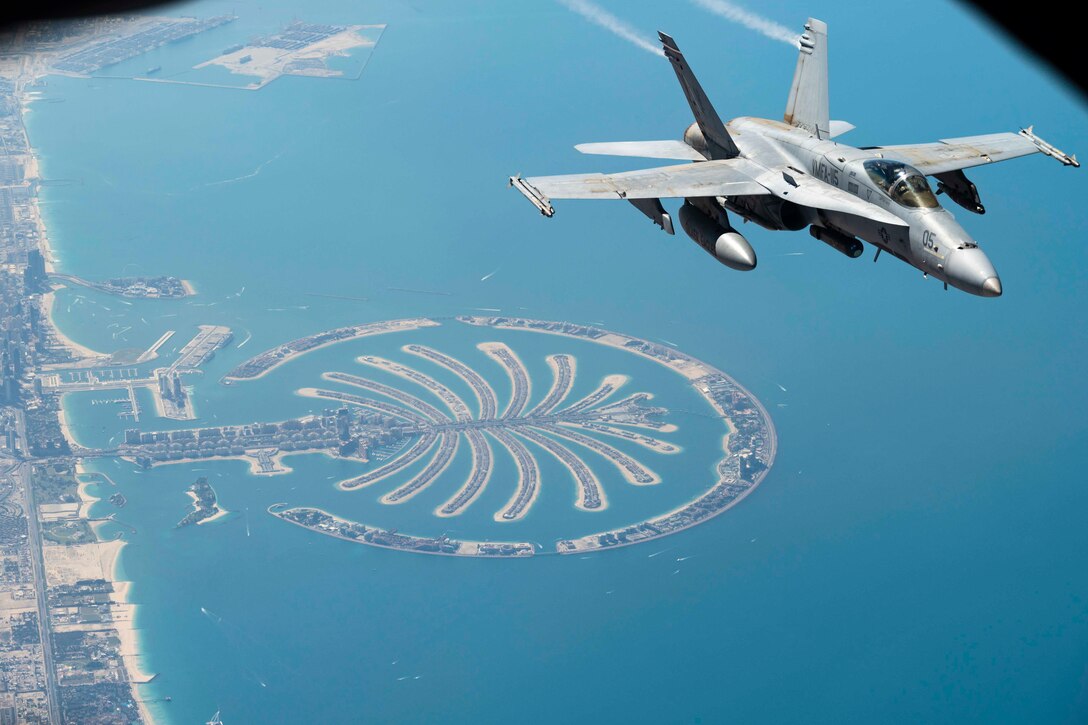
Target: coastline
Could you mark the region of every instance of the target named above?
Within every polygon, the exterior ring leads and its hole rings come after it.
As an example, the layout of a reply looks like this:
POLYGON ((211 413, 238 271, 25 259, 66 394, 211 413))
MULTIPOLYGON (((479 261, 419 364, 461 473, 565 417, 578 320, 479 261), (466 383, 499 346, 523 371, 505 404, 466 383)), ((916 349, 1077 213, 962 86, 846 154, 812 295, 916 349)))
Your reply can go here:
POLYGON ((109 358, 109 354, 94 350, 73 340, 64 333, 55 322, 53 314, 56 300, 55 291, 51 291, 42 295, 43 316, 49 323, 58 342, 70 351, 76 359, 74 362, 83 362, 89 359, 100 359, 105 360, 109 358))
MULTIPOLYGON (((219 456, 213 456, 198 458, 184 458, 156 461, 151 462, 150 468, 161 466, 177 464, 215 462, 233 460, 242 461, 249 464, 249 474, 259 476, 266 476, 287 474, 293 472, 292 468, 283 463, 283 459, 288 455, 314 453, 323 453, 328 455, 327 449, 292 451, 280 451, 273 455, 271 460, 279 467, 271 471, 261 471, 260 466, 260 461, 252 456, 234 454, 219 456)), ((123 460, 135 464, 136 460, 129 455, 119 457, 123 460)))
POLYGON ((424 317, 394 320, 387 323, 367 323, 339 328, 327 332, 337 332, 351 330, 351 334, 301 349, 294 349, 294 345, 306 342, 313 335, 292 340, 269 349, 250 358, 226 373, 221 379, 224 384, 260 379, 282 365, 308 353, 334 345, 373 335, 407 331, 428 327, 441 326, 440 322, 424 317), (240 368, 255 361, 279 353, 273 362, 256 374, 233 374, 240 368))
MULTIPOLYGON (((196 521, 195 525, 200 525, 208 523, 224 517, 230 514, 231 512, 218 505, 218 497, 216 493, 216 513, 209 517, 196 521)), ((194 511, 196 511, 199 500, 198 496, 191 490, 187 489, 186 493, 192 501, 194 511)), ((214 494, 214 489, 209 485, 214 494)))
MULTIPOLYGON (((131 582, 123 580, 120 568, 120 553, 128 542, 120 537, 105 541, 101 539, 100 528, 106 521, 89 521, 93 531, 98 539, 96 546, 103 577, 110 581, 113 587, 110 608, 113 628, 116 632, 119 643, 118 650, 129 682, 133 687, 133 698, 137 706, 142 722, 148 725, 155 725, 158 721, 140 696, 137 686, 151 682, 157 675, 144 669, 142 661, 143 653, 140 644, 140 634, 135 622, 139 606, 130 599, 131 582)), ((78 476, 88 472, 82 462, 78 462, 74 468, 78 483, 78 492, 81 499, 80 517, 89 520, 89 509, 101 499, 87 492, 90 482, 79 481, 78 476)))
MULTIPOLYGON (((524 558, 538 554, 529 542, 457 540, 458 549, 452 552, 440 551, 414 550, 414 552, 433 556, 446 556, 472 558, 524 558), (527 551, 532 553, 514 555, 498 556, 480 553, 481 547, 491 547, 504 545, 528 547, 527 551)), ((301 528, 352 543, 360 544, 393 551, 404 551, 400 547, 348 537, 332 531, 316 529, 282 515, 298 508, 303 508, 318 512, 340 523, 350 524, 359 523, 338 516, 318 507, 292 507, 282 503, 271 505, 266 509, 268 513, 285 522, 301 528), (285 507, 274 511, 278 507, 285 507)), ((390 533, 383 529, 365 524, 360 524, 373 530, 390 533)))
MULTIPOLYGON (((113 623, 119 642, 118 650, 128 679, 132 686, 132 694, 141 721, 147 725, 156 725, 158 721, 138 692, 138 685, 152 680, 154 675, 144 670, 141 664, 142 651, 139 634, 135 626, 137 607, 130 599, 130 582, 121 581, 120 554, 127 542, 121 538, 102 542, 99 531, 103 522, 91 522, 89 513, 94 503, 100 500, 89 493, 87 483, 78 480, 78 474, 87 472, 82 462, 78 458, 74 470, 77 477, 77 491, 81 500, 79 516, 88 521, 96 538, 96 544, 102 576, 110 581, 114 590, 110 607, 113 623)), ((39 195, 42 174, 40 160, 29 140, 25 119, 32 99, 25 96, 19 101, 23 114, 23 129, 27 142, 27 156, 26 177, 33 189, 30 207, 38 233, 38 243, 47 273, 55 273, 57 268, 55 255, 41 210, 39 195)), ((93 360, 107 360, 110 356, 77 343, 61 330, 54 319, 55 291, 51 290, 42 296, 42 317, 51 328, 58 342, 69 350, 78 363, 93 360)), ((67 419, 62 395, 58 408, 58 420, 63 438, 71 444, 78 445, 67 419)))

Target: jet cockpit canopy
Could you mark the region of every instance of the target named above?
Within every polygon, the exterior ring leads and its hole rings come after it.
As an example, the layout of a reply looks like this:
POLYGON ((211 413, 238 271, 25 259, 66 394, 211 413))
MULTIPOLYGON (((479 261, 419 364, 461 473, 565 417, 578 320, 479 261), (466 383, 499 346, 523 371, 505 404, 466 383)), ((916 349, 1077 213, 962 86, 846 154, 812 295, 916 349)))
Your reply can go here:
POLYGON ((880 159, 864 161, 863 166, 870 179, 875 184, 897 203, 908 208, 935 208, 939 206, 938 202, 923 174, 915 168, 902 162, 880 159))

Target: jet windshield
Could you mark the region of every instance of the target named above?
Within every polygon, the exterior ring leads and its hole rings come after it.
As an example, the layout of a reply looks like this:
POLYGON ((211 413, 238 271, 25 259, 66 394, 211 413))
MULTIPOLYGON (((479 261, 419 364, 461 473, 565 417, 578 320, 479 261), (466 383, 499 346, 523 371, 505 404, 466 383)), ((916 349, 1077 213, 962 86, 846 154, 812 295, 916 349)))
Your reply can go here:
POLYGON ((881 160, 871 160, 864 163, 864 167, 871 180, 897 203, 910 208, 937 208, 938 203, 925 178, 917 169, 900 162, 881 160))

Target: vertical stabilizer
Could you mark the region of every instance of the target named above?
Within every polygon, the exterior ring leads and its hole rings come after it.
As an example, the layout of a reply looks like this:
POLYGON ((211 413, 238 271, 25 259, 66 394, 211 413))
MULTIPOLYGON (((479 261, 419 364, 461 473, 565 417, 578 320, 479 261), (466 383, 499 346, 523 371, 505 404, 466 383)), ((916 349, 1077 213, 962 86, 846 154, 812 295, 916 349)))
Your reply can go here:
POLYGON ((726 159, 738 156, 740 152, 702 88, 673 38, 662 32, 658 32, 665 55, 670 60, 700 130, 705 140, 711 159, 726 159))
POLYGON ((799 40, 799 56, 784 118, 787 123, 807 130, 822 139, 831 138, 828 91, 827 25, 822 21, 810 18, 805 26, 805 31, 799 40))

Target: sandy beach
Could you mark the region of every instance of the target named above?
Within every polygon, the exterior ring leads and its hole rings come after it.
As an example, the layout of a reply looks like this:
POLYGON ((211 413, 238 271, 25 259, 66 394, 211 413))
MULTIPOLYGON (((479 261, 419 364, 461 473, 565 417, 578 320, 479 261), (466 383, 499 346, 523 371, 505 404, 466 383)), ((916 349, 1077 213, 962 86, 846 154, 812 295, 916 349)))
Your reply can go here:
POLYGON ((553 380, 548 392, 545 396, 527 415, 529 416, 549 414, 566 400, 576 381, 577 369, 577 360, 573 355, 565 354, 561 355, 548 355, 546 361, 552 373, 553 380), (564 384, 561 378, 559 361, 560 357, 567 359, 570 371, 569 378, 564 384))
MULTIPOLYGON (((539 469, 536 460, 532 455, 528 454, 529 465, 533 467, 530 471, 525 469, 519 463, 517 467, 518 473, 518 483, 516 489, 507 502, 493 514, 493 520, 500 523, 519 520, 528 514, 538 499, 541 487, 539 469), (507 518, 503 515, 512 508, 521 496, 524 488, 527 484, 527 474, 531 474, 536 479, 535 486, 527 503, 512 518, 507 518)), ((524 448, 524 444, 508 433, 502 432, 498 434, 492 433, 493 438, 508 451, 509 455, 517 462, 523 458, 515 452, 515 447, 520 446, 524 448)))
MULTIPOLYGON (((292 472, 292 468, 283 463, 283 459, 289 455, 298 454, 321 453, 334 457, 328 450, 322 449, 320 450, 290 451, 281 451, 272 456, 273 463, 278 467, 274 470, 267 472, 261 471, 259 461, 254 457, 246 455, 231 455, 197 458, 185 458, 160 461, 153 461, 151 467, 177 464, 214 462, 230 460, 244 461, 249 464, 249 474, 265 476, 274 475, 280 475, 292 472)), ((132 463, 136 463, 135 459, 129 456, 121 456, 121 459, 132 463)))
POLYGON ((444 509, 462 496, 479 472, 480 464, 478 447, 482 450, 486 450, 487 460, 494 460, 494 452, 484 435, 477 431, 470 430, 467 435, 470 443, 472 458, 472 465, 464 484, 445 502, 436 507, 433 512, 436 517, 447 518, 460 515, 479 498, 490 481, 491 473, 490 469, 486 472, 486 477, 473 496, 467 500, 457 509, 449 514, 444 509))
MULTIPOLYGON (((401 347, 401 350, 421 358, 434 362, 457 376, 472 390, 477 402, 480 418, 489 417, 485 415, 485 399, 497 410, 497 397, 493 389, 488 382, 478 375, 473 380, 461 370, 441 359, 437 359, 426 352, 420 352, 412 348, 421 346, 406 345, 401 347)), ((454 360, 456 364, 464 365, 459 361, 454 360)))
MULTIPOLYGON (((281 354, 273 363, 255 375, 242 377, 234 377, 229 373, 223 377, 224 381, 234 381, 255 380, 263 377, 276 368, 303 355, 334 345, 373 335, 407 331, 428 327, 440 326, 442 323, 426 318, 410 318, 378 323, 366 323, 349 327, 353 330, 351 334, 297 351, 293 346, 309 338, 298 338, 261 353, 249 359, 248 362, 276 353, 281 354)), ((334 332, 350 328, 336 328, 325 332, 334 332)))
POLYGON ((443 443, 435 454, 431 461, 422 471, 407 482, 382 497, 380 501, 385 504, 397 504, 406 502, 428 488, 433 483, 448 469, 460 447, 460 436, 456 434, 449 434, 454 436, 451 452, 437 470, 432 470, 432 466, 440 460, 445 442, 440 436, 439 440, 443 443), (417 483, 416 482, 419 478, 426 475, 430 478, 422 485, 406 494, 402 493, 417 483))
MULTIPOLYGON (((675 454, 680 452, 682 448, 674 444, 649 436, 624 430, 603 424, 596 424, 592 427, 588 427, 583 423, 568 421, 561 421, 556 425, 595 432, 625 440, 660 454, 675 454)), ((625 420, 624 425, 630 425, 625 420)), ((671 430, 677 430, 674 425, 671 430)))
MULTIPOLYGON (((230 512, 221 507, 218 503, 218 497, 216 493, 216 504, 217 512, 211 516, 196 522, 196 525, 200 525, 208 523, 227 516, 230 512)), ((193 505, 193 511, 196 512, 199 499, 196 493, 191 490, 187 490, 186 493, 191 498, 193 505)), ((213 494, 215 493, 213 488, 213 494)))
POLYGON ((54 290, 42 295, 43 314, 50 322, 57 340, 65 347, 70 350, 74 357, 79 360, 94 359, 109 359, 109 354, 100 352, 76 342, 63 333, 53 319, 53 307, 56 300, 54 290))
MULTIPOLYGON (((120 642, 119 651, 129 680, 134 686, 133 692, 143 723, 153 725, 156 721, 135 686, 149 681, 156 675, 144 669, 141 659, 138 630, 135 625, 137 607, 129 598, 130 582, 120 580, 119 555, 126 543, 122 538, 86 545, 95 549, 97 556, 97 570, 94 576, 86 577, 91 572, 80 572, 86 578, 103 578, 111 581, 114 589, 111 610, 114 626, 120 642)), ((77 489, 82 503, 79 516, 87 519, 91 505, 99 500, 88 492, 89 483, 80 481, 77 489)), ((74 469, 77 476, 88 472, 83 463, 78 461, 74 469)), ((89 522, 97 537, 104 522, 89 522)), ((49 547, 53 548, 73 550, 78 547, 49 547)))
MULTIPOLYGON (((66 546, 46 546, 43 553, 47 576, 50 585, 73 584, 80 580, 103 579, 111 581, 114 589, 111 599, 112 624, 117 633, 120 643, 119 650, 129 681, 135 684, 146 683, 155 675, 144 669, 140 660, 139 636, 134 624, 137 606, 129 600, 129 582, 119 581, 119 555, 126 542, 117 539, 98 543, 66 546)), ((155 723, 154 717, 139 700, 139 694, 134 692, 144 723, 155 723)))
MULTIPOLYGON (((63 436, 69 443, 78 445, 78 442, 74 436, 68 423, 64 409, 64 399, 62 395, 61 398, 58 413, 59 425, 63 436)), ((75 468, 76 473, 81 473, 82 464, 78 463, 75 468)))
POLYGON ((472 420, 472 416, 468 405, 455 393, 447 387, 431 377, 405 365, 375 355, 364 355, 356 358, 357 362, 389 372, 408 382, 424 387, 437 395, 458 421, 472 420))
POLYGON ((640 486, 659 484, 662 480, 658 474, 641 462, 631 457, 611 446, 590 436, 573 431, 563 431, 557 426, 547 429, 549 433, 563 440, 594 451, 607 460, 615 467, 628 484, 640 486), (628 464, 635 467, 650 480, 641 481, 637 479, 632 471, 628 469, 628 464))

